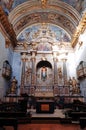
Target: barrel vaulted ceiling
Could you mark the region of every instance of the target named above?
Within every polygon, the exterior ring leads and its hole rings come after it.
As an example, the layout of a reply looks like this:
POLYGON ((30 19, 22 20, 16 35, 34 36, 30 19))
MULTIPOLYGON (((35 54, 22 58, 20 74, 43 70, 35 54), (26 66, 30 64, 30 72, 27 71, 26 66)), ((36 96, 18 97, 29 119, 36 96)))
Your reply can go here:
POLYGON ((29 46, 29 49, 35 45, 36 43, 36 49, 41 50, 39 49, 43 47, 42 44, 46 44, 46 46, 47 50, 51 50, 51 46, 54 45, 58 45, 57 48, 60 48, 63 44, 67 49, 67 47, 72 49, 71 41, 73 37, 73 35, 78 25, 81 18, 81 14, 84 8, 83 4, 84 0, 1 0, 0 2, 1 6, 8 18, 9 23, 11 24, 16 36, 17 42, 16 46, 18 46, 22 43, 25 43, 25 47, 29 46))

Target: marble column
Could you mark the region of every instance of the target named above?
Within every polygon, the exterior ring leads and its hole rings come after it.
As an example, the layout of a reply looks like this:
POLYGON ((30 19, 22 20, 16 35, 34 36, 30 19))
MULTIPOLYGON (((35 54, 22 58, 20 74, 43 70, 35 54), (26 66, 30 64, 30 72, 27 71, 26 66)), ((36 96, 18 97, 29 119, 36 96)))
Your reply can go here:
POLYGON ((27 55, 27 53, 26 52, 22 52, 21 55, 22 66, 21 79, 21 85, 20 92, 21 94, 24 93, 24 89, 25 77, 25 71, 26 61, 28 60, 27 55))
POLYGON ((57 95, 57 91, 56 91, 58 87, 58 74, 57 65, 57 61, 58 61, 55 55, 54 55, 53 59, 54 65, 54 84, 53 91, 54 95, 57 95))
POLYGON ((58 86, 58 76, 57 63, 58 59, 57 58, 57 52, 55 51, 53 51, 53 57, 54 69, 54 87, 57 86, 58 86))
POLYGON ((54 64, 54 86, 57 86, 58 84, 58 76, 57 63, 57 58, 55 57, 53 58, 54 64))
POLYGON ((31 55, 32 55, 31 59, 32 65, 32 69, 31 82, 31 95, 34 95, 34 91, 36 86, 36 69, 35 65, 36 59, 36 51, 31 51, 31 55))
POLYGON ((67 59, 63 59, 63 74, 64 82, 64 86, 65 86, 69 85, 67 83, 67 70, 66 63, 67 59))

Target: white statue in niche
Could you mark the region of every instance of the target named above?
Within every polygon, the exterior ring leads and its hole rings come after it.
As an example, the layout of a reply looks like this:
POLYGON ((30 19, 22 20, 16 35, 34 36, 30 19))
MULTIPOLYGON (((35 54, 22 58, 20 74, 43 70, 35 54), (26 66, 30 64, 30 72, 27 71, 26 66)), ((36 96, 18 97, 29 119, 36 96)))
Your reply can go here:
POLYGON ((41 72, 41 78, 44 82, 46 80, 47 76, 47 69, 44 65, 44 67, 42 67, 41 72))

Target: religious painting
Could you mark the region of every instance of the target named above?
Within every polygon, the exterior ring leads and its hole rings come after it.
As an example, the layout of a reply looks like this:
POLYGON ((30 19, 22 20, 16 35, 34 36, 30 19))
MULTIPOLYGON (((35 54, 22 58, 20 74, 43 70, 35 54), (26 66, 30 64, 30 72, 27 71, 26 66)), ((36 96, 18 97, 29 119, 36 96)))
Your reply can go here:
POLYGON ((44 82, 46 80, 47 76, 47 68, 45 66, 41 68, 41 78, 44 82))
POLYGON ((50 45, 46 43, 47 44, 42 43, 38 45, 37 50, 40 51, 51 51, 51 45, 50 45))

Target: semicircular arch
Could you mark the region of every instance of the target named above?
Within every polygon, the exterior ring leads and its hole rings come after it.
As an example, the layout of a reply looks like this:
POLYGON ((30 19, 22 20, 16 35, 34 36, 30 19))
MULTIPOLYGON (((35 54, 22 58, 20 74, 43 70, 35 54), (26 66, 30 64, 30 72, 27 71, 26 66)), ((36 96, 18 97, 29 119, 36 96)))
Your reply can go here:
POLYGON ((48 61, 44 60, 46 61, 39 61, 36 66, 37 69, 43 67, 47 67, 52 69, 52 64, 48 61))

